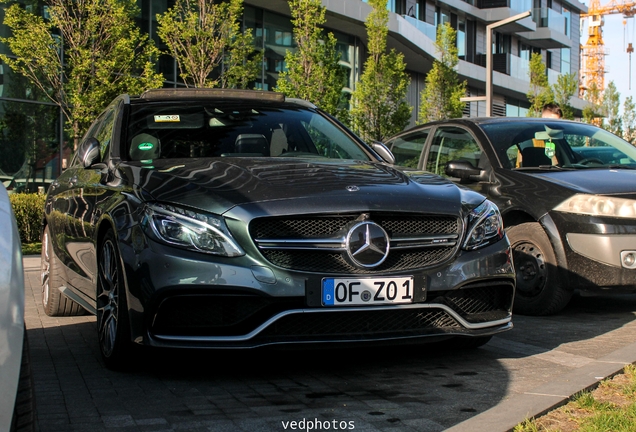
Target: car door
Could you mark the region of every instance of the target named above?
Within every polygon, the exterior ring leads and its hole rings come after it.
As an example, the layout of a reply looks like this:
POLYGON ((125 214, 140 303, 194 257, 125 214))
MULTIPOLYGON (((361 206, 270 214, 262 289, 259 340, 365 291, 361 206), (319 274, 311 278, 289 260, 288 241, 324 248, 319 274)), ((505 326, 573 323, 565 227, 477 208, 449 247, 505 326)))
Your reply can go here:
MULTIPOLYGON (((100 170, 89 167, 85 169, 80 163, 74 170, 70 180, 74 185, 72 197, 72 203, 69 207, 70 212, 66 229, 66 246, 73 271, 69 276, 68 282, 82 295, 86 296, 85 301, 91 301, 94 297, 94 290, 96 274, 96 250, 93 242, 96 219, 95 210, 97 200, 102 198, 108 192, 102 182, 102 176, 100 170)), ((93 138, 97 139, 100 144, 100 160, 106 160, 113 133, 117 110, 116 105, 111 105, 103 112, 98 121, 98 126, 91 129, 84 139, 93 138)))
MULTIPOLYGON (((70 268, 72 272, 68 272, 64 271, 65 279, 69 279, 73 271, 76 271, 76 267, 67 247, 69 238, 73 236, 73 230, 70 228, 76 224, 72 220, 77 212, 74 189, 76 188, 77 178, 77 173, 83 169, 76 151, 75 154, 69 166, 51 185, 46 206, 48 215, 47 219, 51 235, 50 241, 52 241, 56 255, 63 264, 65 268, 70 268)), ((101 119, 97 119, 91 126, 85 136, 92 136, 99 127, 101 123, 101 119)))

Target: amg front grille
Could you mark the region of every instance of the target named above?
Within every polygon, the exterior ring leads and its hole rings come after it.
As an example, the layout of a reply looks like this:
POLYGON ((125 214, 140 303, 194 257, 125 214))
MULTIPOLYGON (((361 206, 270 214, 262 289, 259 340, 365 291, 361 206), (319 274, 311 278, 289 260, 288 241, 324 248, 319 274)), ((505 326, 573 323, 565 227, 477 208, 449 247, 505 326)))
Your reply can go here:
POLYGON ((449 247, 439 247, 422 250, 400 250, 391 252, 385 262, 373 269, 362 269, 354 266, 347 262, 342 253, 328 253, 321 251, 268 250, 261 251, 267 260, 280 267, 297 270, 312 272, 365 274, 371 274, 386 271, 412 270, 435 265, 451 257, 456 249, 449 247))
POLYGON ((513 281, 489 281, 466 285, 460 289, 437 293, 434 298, 429 299, 430 302, 444 304, 450 307, 456 312, 470 323, 476 323, 492 321, 503 319, 509 316, 512 306, 514 291, 513 281))
POLYGON ((159 306, 152 324, 152 331, 157 334, 172 335, 219 335, 226 336, 247 334, 252 331, 273 316, 285 310, 303 308, 305 303, 303 298, 279 298, 249 295, 178 295, 164 299, 159 306))
POLYGON ((434 266, 451 259, 457 250, 463 227, 459 218, 450 216, 371 213, 367 214, 307 216, 303 217, 259 218, 252 221, 249 226, 251 236, 264 257, 272 264, 282 268, 299 271, 338 274, 371 274, 383 272, 411 271, 434 266), (377 267, 363 268, 352 264, 347 257, 345 239, 349 229, 359 220, 371 221, 382 227, 389 237, 390 251, 385 261, 377 267))
MULTIPOLYGON (((254 239, 265 238, 297 238, 308 239, 335 236, 349 224, 355 221, 359 215, 351 215, 349 216, 324 216, 289 218, 261 218, 253 220, 250 225, 250 233, 254 239)), ((390 236, 394 237, 423 234, 460 234, 460 226, 459 221, 456 217, 444 216, 431 216, 411 215, 397 216, 393 215, 371 214, 371 219, 385 229, 390 236)))
POLYGON ((431 293, 425 303, 434 307, 426 308, 394 308, 362 307, 356 310, 339 310, 335 308, 307 308, 305 297, 272 297, 248 294, 223 294, 215 295, 197 294, 168 296, 158 306, 151 324, 151 332, 156 335, 171 336, 242 336, 251 333, 273 318, 280 316, 255 337, 286 340, 350 335, 354 338, 363 338, 367 335, 403 335, 434 334, 465 329, 447 310, 432 306, 438 304, 446 305, 468 323, 481 323, 505 319, 510 316, 514 288, 512 281, 491 280, 474 284, 458 289, 431 293), (285 311, 297 311, 280 317, 285 311))
POLYGON ((435 309, 399 309, 397 310, 373 310, 348 312, 337 312, 298 314, 288 315, 278 320, 261 334, 264 337, 297 337, 301 338, 325 336, 355 337, 391 335, 400 334, 404 335, 417 334, 433 330, 458 330, 463 328, 455 319, 443 310, 435 309))

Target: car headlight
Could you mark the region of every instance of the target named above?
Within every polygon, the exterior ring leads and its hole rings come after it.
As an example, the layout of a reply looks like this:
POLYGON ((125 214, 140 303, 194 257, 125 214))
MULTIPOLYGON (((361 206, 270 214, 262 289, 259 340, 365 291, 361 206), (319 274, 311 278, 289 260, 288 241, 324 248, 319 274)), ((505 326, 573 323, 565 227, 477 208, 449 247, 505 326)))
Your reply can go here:
POLYGON ((591 195, 585 194, 577 194, 564 201, 553 209, 556 211, 585 215, 596 216, 601 216, 623 218, 632 218, 636 217, 636 201, 634 200, 604 196, 591 195))
POLYGON ((147 204, 145 208, 146 217, 142 225, 147 229, 149 225, 156 237, 167 243, 183 247, 191 250, 229 257, 243 256, 245 253, 232 237, 222 217, 164 204, 147 204))
POLYGON ((467 250, 472 250, 480 248, 498 241, 503 238, 504 234, 503 222, 499 210, 495 204, 490 201, 486 200, 470 212, 468 219, 468 233, 463 248, 467 250))

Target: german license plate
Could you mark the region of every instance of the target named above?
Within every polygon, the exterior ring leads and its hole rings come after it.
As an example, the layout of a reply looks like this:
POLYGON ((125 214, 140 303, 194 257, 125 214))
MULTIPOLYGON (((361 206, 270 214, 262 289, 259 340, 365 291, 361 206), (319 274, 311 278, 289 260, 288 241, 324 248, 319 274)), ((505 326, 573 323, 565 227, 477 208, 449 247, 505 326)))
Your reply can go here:
POLYGON ((402 277, 398 278, 325 278, 322 282, 322 304, 325 306, 344 306, 359 305, 412 303, 413 299, 413 277, 402 277))

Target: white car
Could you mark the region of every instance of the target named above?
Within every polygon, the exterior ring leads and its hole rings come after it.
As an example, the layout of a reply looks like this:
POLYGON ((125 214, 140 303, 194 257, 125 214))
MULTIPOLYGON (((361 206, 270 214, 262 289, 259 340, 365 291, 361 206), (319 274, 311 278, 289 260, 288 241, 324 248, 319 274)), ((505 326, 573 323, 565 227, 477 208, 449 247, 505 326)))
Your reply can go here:
POLYGON ((27 339, 24 321, 24 279, 20 238, 8 195, 4 186, 0 186, 0 390, 0 431, 34 431, 35 423, 34 395, 27 339))

